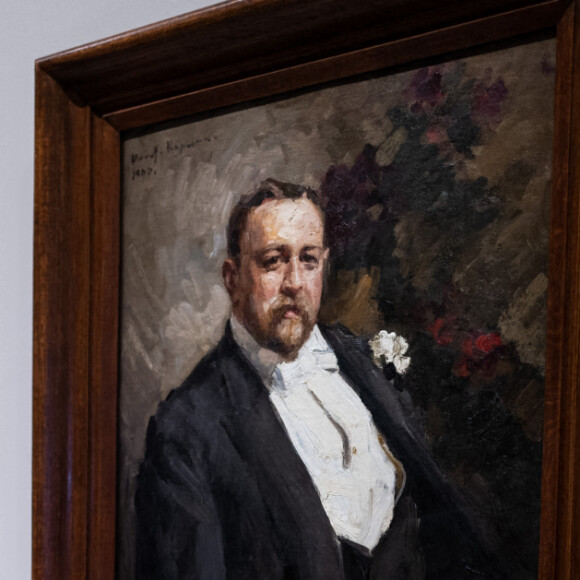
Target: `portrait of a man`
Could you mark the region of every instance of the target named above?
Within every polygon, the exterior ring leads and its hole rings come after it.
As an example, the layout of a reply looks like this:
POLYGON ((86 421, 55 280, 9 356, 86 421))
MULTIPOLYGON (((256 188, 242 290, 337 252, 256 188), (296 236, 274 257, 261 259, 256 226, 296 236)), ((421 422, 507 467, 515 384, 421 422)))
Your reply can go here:
POLYGON ((127 134, 124 143, 118 466, 117 577, 124 580, 200 578, 249 579, 503 578, 533 580, 538 575, 544 391, 555 44, 547 39, 392 74, 377 74, 127 134))
POLYGON ((459 496, 446 484, 417 430, 399 404, 393 385, 370 359, 368 347, 344 328, 317 325, 328 252, 324 234, 324 212, 314 191, 270 180, 235 206, 228 227, 228 256, 223 265, 224 282, 232 302, 232 313, 221 342, 161 406, 149 426, 146 454, 139 473, 136 501, 138 528, 138 578, 325 579, 412 578, 500 578, 491 554, 485 550, 459 496))

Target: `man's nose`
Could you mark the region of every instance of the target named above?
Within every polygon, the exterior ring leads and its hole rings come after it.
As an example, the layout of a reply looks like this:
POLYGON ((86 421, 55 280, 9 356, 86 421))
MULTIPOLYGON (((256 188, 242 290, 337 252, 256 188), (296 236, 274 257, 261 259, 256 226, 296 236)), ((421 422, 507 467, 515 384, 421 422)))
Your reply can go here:
POLYGON ((284 278, 282 284, 282 291, 285 295, 294 296, 299 292, 303 285, 303 273, 299 259, 297 257, 289 260, 285 267, 284 278))

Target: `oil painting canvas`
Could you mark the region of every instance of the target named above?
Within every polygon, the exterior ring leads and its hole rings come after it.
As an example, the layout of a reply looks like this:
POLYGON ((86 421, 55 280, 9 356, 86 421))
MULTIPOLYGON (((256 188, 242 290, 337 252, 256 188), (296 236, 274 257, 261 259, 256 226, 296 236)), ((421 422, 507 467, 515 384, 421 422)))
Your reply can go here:
POLYGON ((126 135, 123 145, 123 208, 118 490, 118 578, 326 578, 537 578, 544 394, 555 40, 541 39, 386 74, 375 74, 201 116, 187 121, 126 135))

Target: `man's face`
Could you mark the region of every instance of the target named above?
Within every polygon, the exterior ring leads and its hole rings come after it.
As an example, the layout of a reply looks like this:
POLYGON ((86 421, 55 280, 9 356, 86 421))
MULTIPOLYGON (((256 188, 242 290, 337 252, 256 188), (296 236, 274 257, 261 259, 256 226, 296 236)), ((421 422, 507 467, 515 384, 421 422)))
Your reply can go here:
POLYGON ((324 266, 328 252, 324 247, 324 229, 320 213, 311 201, 304 197, 296 200, 287 199, 267 201, 250 212, 246 226, 240 240, 240 255, 237 261, 228 259, 224 265, 224 279, 232 300, 234 314, 246 327, 259 344, 275 351, 288 359, 293 358, 308 337, 317 319, 323 285, 324 266))

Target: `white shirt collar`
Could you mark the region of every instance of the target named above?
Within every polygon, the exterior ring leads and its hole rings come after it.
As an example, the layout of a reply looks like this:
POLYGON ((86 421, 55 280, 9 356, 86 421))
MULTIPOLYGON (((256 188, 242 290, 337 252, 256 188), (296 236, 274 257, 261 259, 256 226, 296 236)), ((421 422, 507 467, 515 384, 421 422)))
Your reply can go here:
POLYGON ((272 376, 277 365, 284 359, 275 352, 260 346, 243 324, 232 314, 230 321, 232 333, 234 340, 257 371, 261 378, 269 389, 272 382, 272 376))
POLYGON ((314 326, 310 335, 299 351, 295 360, 289 363, 285 362, 282 356, 269 349, 260 346, 243 324, 232 314, 230 321, 233 338, 245 355, 256 369, 266 386, 271 390, 274 373, 278 365, 291 366, 312 356, 326 356, 328 364, 324 366, 329 370, 337 370, 336 361, 332 350, 324 338, 318 326, 314 326))

